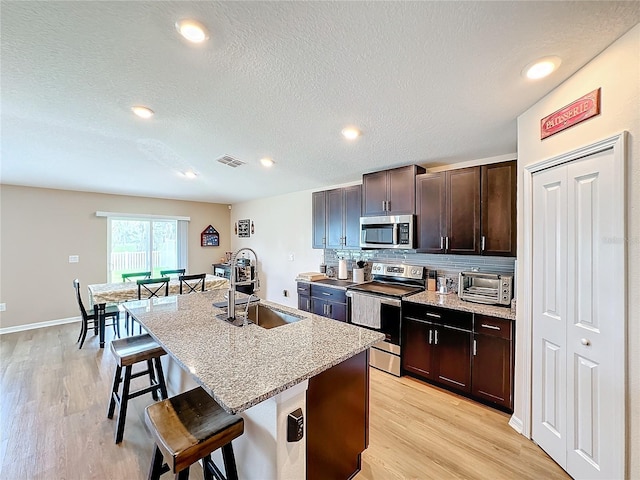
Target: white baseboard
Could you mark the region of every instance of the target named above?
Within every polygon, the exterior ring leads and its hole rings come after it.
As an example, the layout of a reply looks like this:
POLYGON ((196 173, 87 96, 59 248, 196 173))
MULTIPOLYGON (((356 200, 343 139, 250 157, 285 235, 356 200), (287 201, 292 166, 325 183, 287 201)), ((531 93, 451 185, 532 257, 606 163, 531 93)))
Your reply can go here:
POLYGON ((73 317, 55 320, 33 323, 20 325, 9 327, 0 328, 0 335, 11 333, 18 332, 47 327, 77 322, 81 321, 81 317, 73 317))
POLYGON ((523 424, 521 420, 513 414, 510 419, 508 423, 512 428, 518 432, 518 433, 523 434, 523 424))

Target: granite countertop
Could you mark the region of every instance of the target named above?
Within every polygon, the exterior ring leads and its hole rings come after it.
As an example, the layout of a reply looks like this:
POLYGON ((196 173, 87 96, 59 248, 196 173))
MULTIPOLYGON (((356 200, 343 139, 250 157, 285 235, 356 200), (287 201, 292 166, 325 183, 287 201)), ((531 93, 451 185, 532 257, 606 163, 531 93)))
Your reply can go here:
MULTIPOLYGON (((123 305, 187 372, 229 413, 241 412, 363 351, 384 338, 383 334, 263 300, 259 303, 305 318, 297 322, 269 329, 250 324, 245 327, 236 327, 214 316, 225 311, 213 306, 214 302, 224 301, 225 290, 215 290, 201 293, 128 302, 123 305)), ((247 298, 243 293, 237 293, 237 298, 247 298)))
POLYGON ((493 305, 488 305, 461 300, 456 293, 452 293, 443 295, 433 291, 424 291, 405 297, 403 300, 405 301, 462 311, 481 314, 511 320, 515 320, 517 314, 509 307, 505 307, 493 305))

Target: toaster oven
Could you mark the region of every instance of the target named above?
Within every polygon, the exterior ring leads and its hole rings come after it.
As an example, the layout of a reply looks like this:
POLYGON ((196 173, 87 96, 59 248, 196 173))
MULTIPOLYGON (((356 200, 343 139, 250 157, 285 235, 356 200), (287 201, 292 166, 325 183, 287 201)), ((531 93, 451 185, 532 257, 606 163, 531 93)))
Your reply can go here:
POLYGON ((460 299, 477 303, 503 305, 506 306, 510 305, 513 294, 513 276, 499 274, 479 272, 462 272, 459 274, 458 293, 460 299))

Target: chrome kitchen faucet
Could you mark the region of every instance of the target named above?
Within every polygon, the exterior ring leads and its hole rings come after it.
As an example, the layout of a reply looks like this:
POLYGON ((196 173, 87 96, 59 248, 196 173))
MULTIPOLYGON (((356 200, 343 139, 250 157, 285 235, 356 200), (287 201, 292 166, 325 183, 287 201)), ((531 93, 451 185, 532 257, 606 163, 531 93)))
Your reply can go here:
MULTIPOLYGON (((259 290, 258 269, 258 261, 256 252, 252 249, 247 247, 242 247, 232 254, 230 261, 231 271, 229 280, 230 286, 228 294, 227 311, 227 315, 230 320, 235 320, 235 288, 239 285, 244 285, 255 284, 254 292, 259 290), (244 251, 248 251, 253 254, 255 261, 254 275, 252 280, 240 282, 236 282, 237 270, 237 256, 244 251)), ((249 303, 250 297, 248 298, 247 304, 249 303)), ((245 316, 245 322, 246 320, 246 314, 245 316)))

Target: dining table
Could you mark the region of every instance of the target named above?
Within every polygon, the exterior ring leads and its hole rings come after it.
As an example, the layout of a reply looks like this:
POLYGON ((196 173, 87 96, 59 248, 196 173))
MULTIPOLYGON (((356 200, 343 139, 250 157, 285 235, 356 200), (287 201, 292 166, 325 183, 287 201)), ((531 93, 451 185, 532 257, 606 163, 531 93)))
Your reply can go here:
MULTIPOLYGON (((91 305, 98 320, 98 326, 99 342, 100 348, 104 348, 105 338, 105 320, 104 316, 99 314, 99 308, 96 308, 101 304, 120 304, 129 301, 139 300, 138 295, 138 284, 134 281, 119 282, 96 284, 92 284, 88 285, 89 295, 91 305)), ((229 281, 225 278, 209 274, 205 276, 205 291, 229 288, 229 281)), ((170 277, 169 286, 169 296, 180 295, 180 282, 178 277, 170 277)))

